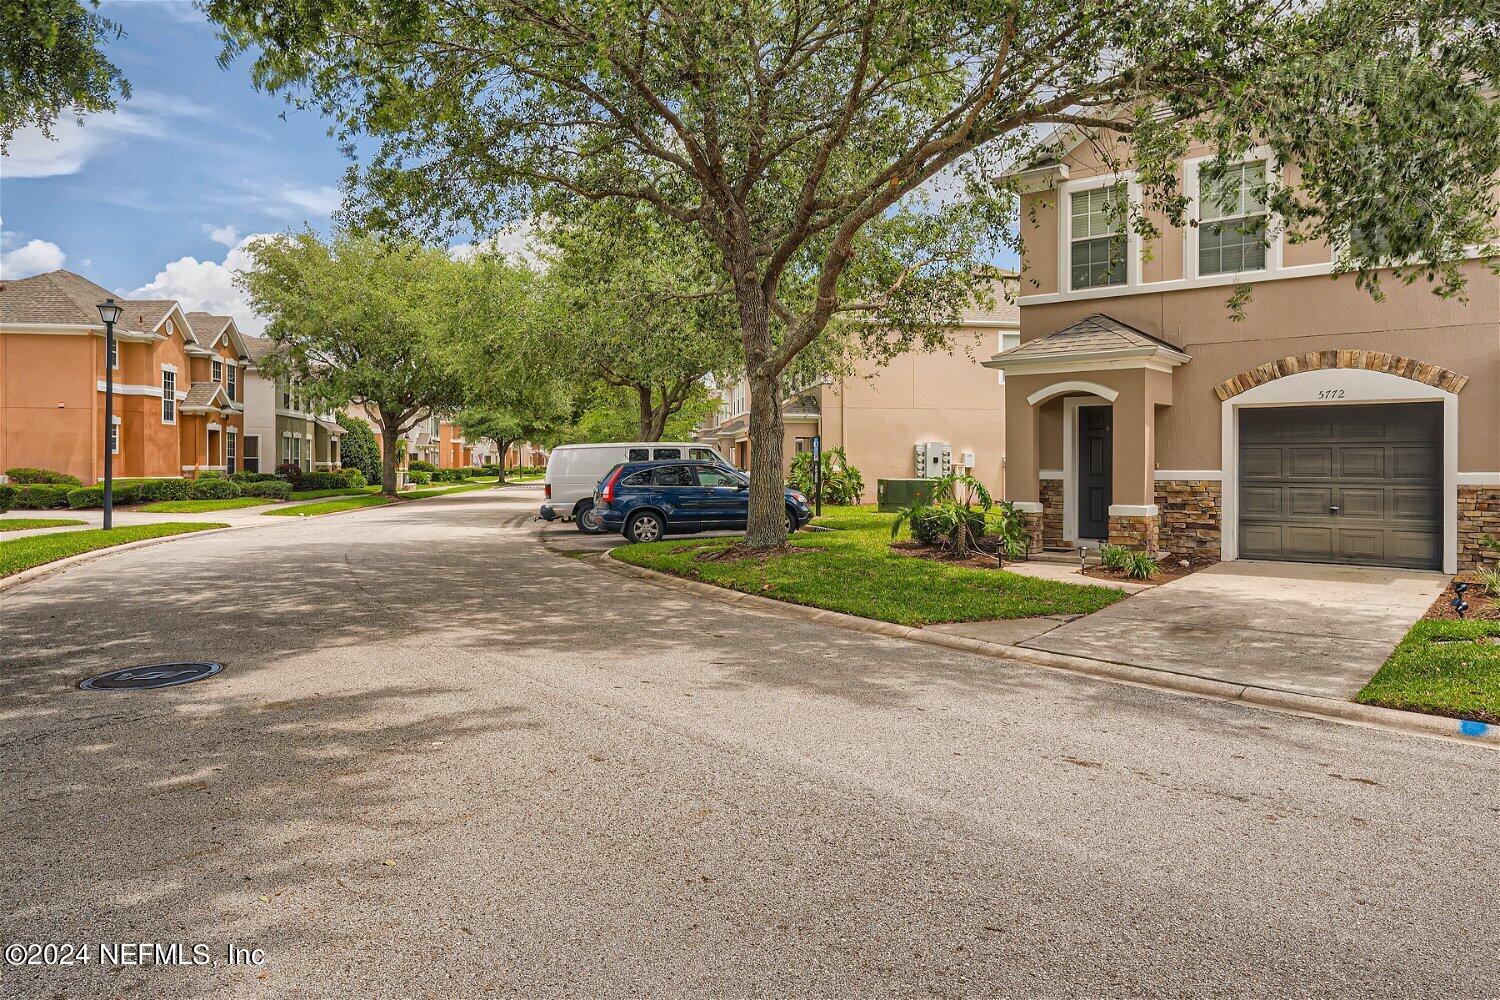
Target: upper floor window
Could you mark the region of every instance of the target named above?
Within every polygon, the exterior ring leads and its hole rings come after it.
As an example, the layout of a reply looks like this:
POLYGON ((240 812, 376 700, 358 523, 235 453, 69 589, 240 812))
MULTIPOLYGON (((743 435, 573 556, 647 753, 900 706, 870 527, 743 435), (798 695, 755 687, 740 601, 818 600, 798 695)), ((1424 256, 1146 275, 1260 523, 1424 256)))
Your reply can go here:
POLYGON ((226 367, 226 391, 228 398, 232 401, 236 400, 237 386, 237 370, 235 365, 231 364, 226 367))
POLYGON ((293 409, 292 402, 292 397, 289 386, 283 384, 280 391, 281 403, 281 409, 285 410, 289 410, 293 409))
POLYGON ((1125 218, 1124 202, 1125 189, 1122 184, 1073 193, 1070 197, 1070 278, 1072 290, 1125 284, 1127 280, 1125 218))
POLYGON ((109 347, 109 362, 108 367, 112 369, 118 370, 120 366, 119 361, 119 341, 111 339, 109 347))
POLYGON ((176 410, 176 372, 163 368, 161 376, 162 402, 162 419, 164 423, 174 423, 176 410))
POLYGON ((1267 181, 1267 163, 1262 159, 1232 166, 1223 177, 1212 181, 1204 179, 1200 197, 1198 274, 1211 275, 1266 268, 1266 232, 1268 215, 1265 200, 1267 181))
POLYGON ((217 384, 222 383, 223 377, 223 363, 218 359, 213 359, 211 363, 211 380, 217 384))

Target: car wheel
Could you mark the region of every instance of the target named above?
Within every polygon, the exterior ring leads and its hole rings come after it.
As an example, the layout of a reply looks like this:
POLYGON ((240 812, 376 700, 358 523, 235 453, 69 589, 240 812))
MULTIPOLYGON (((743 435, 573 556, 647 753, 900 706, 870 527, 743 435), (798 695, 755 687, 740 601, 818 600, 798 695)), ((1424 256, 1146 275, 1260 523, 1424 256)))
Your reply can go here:
POLYGON ((786 532, 789 536, 797 530, 796 523, 791 510, 789 508, 784 511, 784 521, 786 532))
POLYGON ((625 525, 624 536, 632 542, 641 543, 653 542, 662 539, 664 532, 664 524, 659 514, 651 511, 645 511, 633 515, 625 525))
POLYGON ((604 531, 604 527, 598 515, 594 510, 591 502, 586 506, 580 507, 575 514, 575 526, 580 533, 589 534, 599 534, 604 531))

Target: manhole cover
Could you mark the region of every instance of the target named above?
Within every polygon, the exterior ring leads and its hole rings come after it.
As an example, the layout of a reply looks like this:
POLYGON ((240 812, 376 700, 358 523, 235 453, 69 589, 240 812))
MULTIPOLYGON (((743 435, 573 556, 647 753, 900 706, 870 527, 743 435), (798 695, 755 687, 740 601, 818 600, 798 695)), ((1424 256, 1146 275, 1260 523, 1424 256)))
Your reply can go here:
POLYGON ((130 690, 162 688, 184 684, 213 676, 224 668, 220 663, 190 661, 155 664, 118 669, 81 681, 80 687, 87 690, 130 690))

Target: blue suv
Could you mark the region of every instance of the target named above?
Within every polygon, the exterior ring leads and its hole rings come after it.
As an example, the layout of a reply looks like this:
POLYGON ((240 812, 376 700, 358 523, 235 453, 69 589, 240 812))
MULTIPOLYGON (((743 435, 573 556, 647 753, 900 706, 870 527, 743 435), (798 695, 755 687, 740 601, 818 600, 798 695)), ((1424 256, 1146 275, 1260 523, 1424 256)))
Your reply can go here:
MULTIPOLYGON (((605 530, 618 531, 631 542, 655 542, 670 533, 691 533, 705 530, 745 528, 748 510, 748 478, 741 472, 710 462, 655 461, 626 463, 613 468, 595 490, 593 513, 605 530)), ((789 533, 805 526, 813 515, 806 497, 796 490, 785 490, 786 521, 789 533)))

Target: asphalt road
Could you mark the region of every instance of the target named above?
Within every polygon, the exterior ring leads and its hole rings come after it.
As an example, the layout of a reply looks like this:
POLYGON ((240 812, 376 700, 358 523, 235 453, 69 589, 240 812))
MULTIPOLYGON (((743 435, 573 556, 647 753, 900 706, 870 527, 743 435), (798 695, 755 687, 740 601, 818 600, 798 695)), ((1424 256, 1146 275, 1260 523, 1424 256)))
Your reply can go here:
POLYGON ((0 936, 5 942, 206 944, 214 965, 83 966, 0 969, 0 995, 34 997, 876 996, 1500 996, 1500 753, 1278 714, 932 649, 706 602, 609 574, 540 546, 529 491, 510 501, 489 492, 183 540, 108 557, 0 595, 0 936), (222 659, 226 672, 205 682, 157 692, 82 692, 76 681, 103 669, 175 658, 222 659), (265 965, 226 965, 227 944, 264 949, 265 965))

